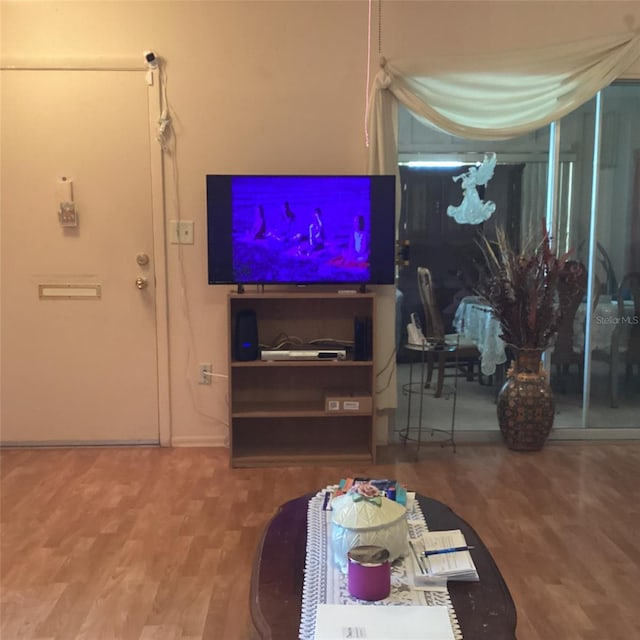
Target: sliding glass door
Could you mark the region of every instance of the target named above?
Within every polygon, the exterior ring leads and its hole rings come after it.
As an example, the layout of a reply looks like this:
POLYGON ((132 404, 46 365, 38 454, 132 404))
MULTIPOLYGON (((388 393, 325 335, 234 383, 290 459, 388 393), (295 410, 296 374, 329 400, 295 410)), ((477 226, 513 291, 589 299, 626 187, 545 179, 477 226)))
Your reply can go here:
MULTIPOLYGON (((550 224, 558 252, 570 251, 569 259, 584 266, 586 273, 567 328, 570 354, 561 349, 548 353, 547 362, 557 405, 555 428, 617 428, 640 427, 640 305, 634 273, 640 273, 640 83, 615 84, 556 124, 518 139, 496 142, 463 140, 428 128, 401 108, 399 123, 399 158, 402 193, 399 239, 410 246, 410 263, 400 269, 398 286, 402 291, 401 333, 411 313, 421 311, 414 280, 417 266, 429 266, 435 273, 439 303, 449 332, 456 332, 456 312, 463 297, 473 295, 477 249, 475 238, 481 233, 491 236, 497 223, 506 229, 514 244, 521 247, 539 235, 542 224, 550 224), (458 205, 463 195, 457 177, 479 162, 486 152, 496 152, 498 161, 495 172, 482 197, 496 203, 496 213, 481 225, 460 225, 446 214, 448 205, 458 205)), ((483 385, 465 387, 476 404, 469 411, 472 423, 483 409, 495 415, 495 396, 501 380, 499 367, 494 376, 480 376, 483 385)), ((464 386, 457 401, 464 404, 464 386)), ((474 427, 459 422, 459 429, 474 427)))
MULTIPOLYGON (((607 88, 601 94, 599 156, 595 172, 595 204, 591 227, 595 234, 593 259, 596 293, 592 303, 593 312, 590 325, 591 353, 588 387, 590 393, 586 423, 588 427, 627 428, 640 426, 640 309, 637 283, 640 278, 640 215, 639 202, 640 180, 640 87, 636 84, 621 84, 607 88)), ((585 121, 591 120, 591 113, 584 112, 585 121)), ((598 121, 596 109, 593 118, 598 121)))

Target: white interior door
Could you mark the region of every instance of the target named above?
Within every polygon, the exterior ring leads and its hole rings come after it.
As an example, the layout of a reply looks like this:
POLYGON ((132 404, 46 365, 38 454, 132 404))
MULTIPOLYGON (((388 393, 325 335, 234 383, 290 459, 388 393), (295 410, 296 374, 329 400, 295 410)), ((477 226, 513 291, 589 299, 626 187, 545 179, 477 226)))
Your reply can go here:
POLYGON ((1 135, 2 169, 2 404, 1 438, 3 443, 70 443, 159 442, 158 390, 148 92, 144 71, 2 71, 1 135), (65 191, 57 183, 62 176, 71 179, 79 226, 62 227, 58 214, 59 202, 65 191), (70 295, 83 291, 74 285, 86 285, 88 297, 65 296, 66 286, 70 295), (48 285, 46 293, 54 297, 41 297, 41 285, 48 285))

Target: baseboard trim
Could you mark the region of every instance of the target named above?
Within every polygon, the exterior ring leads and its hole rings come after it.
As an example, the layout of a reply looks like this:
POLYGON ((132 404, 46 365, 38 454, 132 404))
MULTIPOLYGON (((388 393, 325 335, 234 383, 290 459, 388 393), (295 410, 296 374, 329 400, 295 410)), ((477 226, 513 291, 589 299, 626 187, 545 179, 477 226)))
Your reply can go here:
MULTIPOLYGON (((635 441, 640 440, 640 428, 554 428, 550 434, 548 440, 561 442, 562 441, 635 441)), ((455 430, 455 442, 502 442, 502 437, 500 431, 488 430, 483 431, 477 430, 455 430)))
MULTIPOLYGON (((548 440, 557 442, 570 441, 640 441, 640 428, 554 428, 550 434, 548 440)), ((453 437, 456 443, 495 443, 504 441, 499 430, 461 430, 455 430, 453 437)), ((398 432, 391 433, 387 442, 377 442, 378 447, 401 442, 398 432)), ((429 429, 424 428, 423 444, 440 444, 429 439, 429 429)), ((412 437, 417 437, 414 431, 412 437)))
POLYGON ((91 441, 69 440, 52 440, 50 441, 0 441, 0 448, 79 448, 83 447, 87 448, 92 447, 160 447, 158 440, 99 440, 91 441))
MULTIPOLYGON (((50 441, 10 441, 0 442, 0 448, 49 448, 114 447, 132 447, 136 446, 147 447, 161 447, 160 443, 156 440, 152 441, 143 440, 119 441, 98 440, 94 441, 60 440, 54 440, 50 441)), ((206 447, 229 448, 225 435, 218 436, 183 436, 173 437, 169 446, 172 447, 206 447)))
POLYGON ((490 430, 456 430, 453 437, 456 443, 460 443, 465 442, 472 443, 476 442, 480 443, 489 442, 502 442, 502 437, 500 431, 490 430))
POLYGON ((558 427, 553 429, 549 436, 549 440, 640 440, 640 428, 635 427, 623 428, 594 428, 590 427, 582 428, 568 428, 558 427))
POLYGON ((217 435, 215 436, 173 436, 171 442, 171 446, 176 447, 219 447, 228 448, 227 438, 223 435, 217 435))

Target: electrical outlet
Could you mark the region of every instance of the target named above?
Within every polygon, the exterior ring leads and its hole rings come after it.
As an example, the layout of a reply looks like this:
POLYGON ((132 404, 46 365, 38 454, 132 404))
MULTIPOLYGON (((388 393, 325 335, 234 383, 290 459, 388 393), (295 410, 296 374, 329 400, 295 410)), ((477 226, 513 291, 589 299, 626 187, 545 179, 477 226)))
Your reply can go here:
POLYGON ((170 220, 170 240, 171 244, 194 244, 194 222, 186 220, 170 220))
POLYGON ((199 365, 199 377, 198 384, 212 384, 212 363, 203 363, 199 365))

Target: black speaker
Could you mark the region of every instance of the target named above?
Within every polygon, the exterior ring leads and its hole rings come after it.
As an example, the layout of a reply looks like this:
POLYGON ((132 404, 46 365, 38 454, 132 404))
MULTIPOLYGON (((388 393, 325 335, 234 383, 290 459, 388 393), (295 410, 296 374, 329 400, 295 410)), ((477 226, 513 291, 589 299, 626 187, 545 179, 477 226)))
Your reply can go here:
POLYGON ((372 356, 372 322, 370 317, 356 317, 354 321, 354 360, 359 361, 364 361, 371 360, 372 356))
POLYGON ((237 311, 236 318, 234 344, 234 352, 236 361, 249 361, 256 360, 259 355, 259 349, 257 319, 255 311, 248 309, 237 311))

